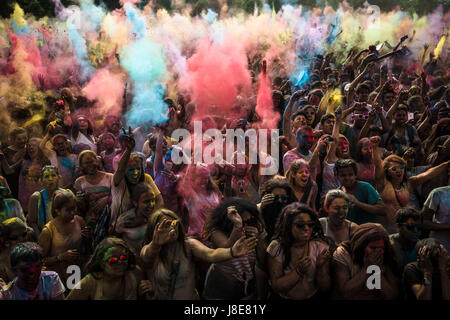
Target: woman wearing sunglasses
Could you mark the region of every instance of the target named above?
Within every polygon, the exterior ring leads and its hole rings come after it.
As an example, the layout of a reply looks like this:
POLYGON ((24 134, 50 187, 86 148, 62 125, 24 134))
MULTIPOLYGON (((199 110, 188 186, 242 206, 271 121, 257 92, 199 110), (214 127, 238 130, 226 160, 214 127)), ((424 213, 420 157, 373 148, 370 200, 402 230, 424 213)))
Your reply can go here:
POLYGON ((144 241, 144 246, 141 251, 141 258, 144 263, 145 272, 153 287, 156 299, 161 300, 193 300, 199 298, 195 285, 195 269, 194 258, 212 263, 216 263, 221 262, 235 258, 246 256, 252 252, 257 244, 257 240, 255 236, 246 239, 245 234, 231 246, 224 248, 210 249, 197 240, 192 238, 186 238, 184 228, 178 216, 170 210, 164 209, 160 209, 151 215, 144 241))
POLYGON ((278 221, 276 231, 272 241, 267 249, 268 255, 268 266, 270 274, 270 281, 273 292, 273 298, 300 300, 313 299, 318 298, 322 294, 326 294, 331 287, 330 270, 330 256, 329 247, 325 238, 319 221, 316 215, 311 208, 301 203, 295 202, 285 207, 278 221))
POLYGON ((263 293, 263 288, 258 288, 258 284, 263 284, 264 281, 257 282, 258 273, 255 268, 261 265, 265 259, 265 252, 267 245, 265 242, 266 233, 256 205, 245 199, 237 198, 232 198, 217 206, 208 218, 204 228, 203 238, 212 243, 213 248, 227 248, 232 246, 245 234, 246 238, 255 237, 259 240, 256 251, 244 256, 226 261, 212 264, 206 276, 205 284, 203 295, 204 299, 221 299, 225 300, 246 299, 256 299, 257 295, 257 291, 263 293))
POLYGON ((395 216, 398 209, 405 207, 410 203, 410 192, 416 187, 438 176, 446 170, 449 161, 442 164, 416 176, 408 178, 405 171, 407 162, 402 158, 396 155, 387 156, 382 162, 378 146, 381 140, 378 136, 369 138, 374 149, 372 154, 375 167, 375 180, 378 191, 387 209, 386 216, 380 217, 381 222, 390 235, 398 232, 395 216))
POLYGON ((136 259, 135 255, 124 240, 114 237, 108 237, 100 242, 97 246, 92 256, 86 266, 87 275, 71 291, 67 297, 67 300, 132 300, 152 298, 152 291, 150 283, 146 280, 142 280, 142 273, 136 265, 136 259))

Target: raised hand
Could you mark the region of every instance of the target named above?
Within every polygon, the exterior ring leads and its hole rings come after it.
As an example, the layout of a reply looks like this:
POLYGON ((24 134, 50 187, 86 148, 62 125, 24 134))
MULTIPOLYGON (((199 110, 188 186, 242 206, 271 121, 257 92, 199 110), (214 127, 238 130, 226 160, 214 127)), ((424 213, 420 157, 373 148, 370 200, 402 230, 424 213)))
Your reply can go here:
POLYGON ((227 208, 227 217, 235 226, 240 227, 243 225, 242 218, 236 209, 235 206, 231 206, 227 208))
POLYGON ((231 249, 234 257, 238 257, 246 255, 252 252, 255 248, 257 244, 258 240, 254 237, 247 238, 244 236, 237 241, 235 243, 231 249))
POLYGON ((171 240, 174 240, 176 236, 176 232, 175 229, 171 228, 171 223, 173 222, 168 219, 164 219, 159 222, 158 223, 155 228, 152 241, 155 245, 162 246, 167 243, 171 240))
POLYGON ((378 146, 381 141, 381 137, 377 136, 374 136, 370 138, 370 143, 371 141, 372 146, 378 146))
POLYGON ((432 273, 433 271, 433 266, 432 262, 430 258, 431 251, 427 246, 423 246, 425 247, 420 248, 417 255, 418 266, 420 270, 424 273, 426 272, 428 273, 432 273))
POLYGON ((275 199, 275 195, 273 193, 269 193, 265 195, 264 195, 261 200, 261 207, 263 208, 274 203, 275 199))
POLYGON ((127 150, 128 149, 132 151, 135 145, 135 140, 134 140, 132 132, 131 127, 129 127, 129 130, 128 135, 126 132, 124 128, 122 128, 123 134, 124 134, 123 136, 125 140, 127 150))

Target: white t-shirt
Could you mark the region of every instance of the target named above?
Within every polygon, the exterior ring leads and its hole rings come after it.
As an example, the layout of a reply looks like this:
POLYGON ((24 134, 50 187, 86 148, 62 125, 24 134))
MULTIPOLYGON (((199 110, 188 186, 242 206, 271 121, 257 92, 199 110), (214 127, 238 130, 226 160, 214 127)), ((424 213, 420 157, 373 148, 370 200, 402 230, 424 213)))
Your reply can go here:
POLYGON ((340 184, 338 180, 335 176, 334 171, 335 164, 333 163, 331 164, 327 163, 324 159, 323 163, 322 180, 322 188, 321 195, 326 195, 326 194, 329 190, 336 189, 340 187, 340 184))
MULTIPOLYGON (((435 212, 433 219, 433 223, 444 224, 450 224, 450 186, 445 186, 438 188, 434 189, 429 195, 424 205, 435 212)), ((448 252, 450 252, 450 230, 434 230, 430 232, 430 237, 435 238, 441 242, 448 252)))
POLYGON ((39 282, 37 288, 33 292, 29 292, 19 288, 16 282, 17 277, 4 288, 0 288, 0 300, 52 300, 65 292, 65 288, 59 277, 57 273, 53 271, 42 271, 40 277, 39 282))

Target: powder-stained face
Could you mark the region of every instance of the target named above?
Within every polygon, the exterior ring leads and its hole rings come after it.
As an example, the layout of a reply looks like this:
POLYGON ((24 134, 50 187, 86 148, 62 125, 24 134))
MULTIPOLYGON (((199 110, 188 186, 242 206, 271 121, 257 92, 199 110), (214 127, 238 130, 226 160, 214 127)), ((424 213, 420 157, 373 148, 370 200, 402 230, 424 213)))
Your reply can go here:
POLYGON ((349 156, 349 145, 348 141, 344 138, 341 138, 337 147, 336 152, 337 156, 341 158, 348 158, 349 156))
POLYGON ((372 157, 373 150, 370 141, 366 141, 362 143, 361 150, 362 157, 366 159, 371 159, 372 157))
POLYGON ((41 260, 33 263, 26 262, 21 260, 18 265, 14 269, 17 276, 17 283, 20 288, 26 291, 31 292, 35 290, 38 286, 41 273, 42 264, 41 260))
MULTIPOLYGON (((306 116, 306 118, 308 125, 312 126, 315 120, 315 110, 312 108, 308 108, 305 110, 306 116)), ((318 97, 314 95, 314 97, 317 97, 319 99, 318 97)), ((319 101, 320 103, 320 100, 319 101)))
POLYGON ((348 202, 345 199, 341 198, 335 198, 328 207, 325 207, 326 210, 329 218, 334 225, 342 225, 346 218, 349 208, 348 202))
POLYGON ((345 168, 339 169, 337 175, 339 181, 344 187, 349 188, 353 187, 356 181, 356 176, 354 171, 352 167, 347 167, 345 168))
POLYGON ((297 185, 303 188, 306 187, 307 184, 309 180, 310 174, 309 168, 306 165, 302 167, 296 172, 294 177, 296 185, 297 185))
POLYGON ((366 254, 370 254, 379 253, 382 255, 384 255, 384 246, 385 248, 384 240, 375 240, 377 241, 372 241, 368 243, 365 249, 366 254))
POLYGON ((106 150, 109 150, 113 148, 115 144, 115 140, 108 134, 109 135, 104 136, 102 140, 102 144, 106 150))
POLYGON ((72 221, 76 213, 77 208, 75 199, 71 199, 57 212, 59 217, 60 216, 61 216, 63 220, 67 222, 72 221))
POLYGON ((80 161, 80 164, 81 168, 84 174, 90 175, 94 175, 97 172, 98 168, 97 158, 94 156, 90 154, 83 156, 81 163, 80 161))
POLYGON ((139 182, 142 172, 141 164, 140 162, 133 159, 132 159, 128 161, 128 166, 126 170, 126 177, 128 182, 132 184, 136 184, 139 182))
POLYGON ((408 120, 408 115, 407 111, 403 110, 398 110, 395 114, 395 120, 397 124, 405 124, 408 120))
POLYGON ((391 162, 391 160, 388 164, 388 173, 391 179, 397 181, 402 181, 404 176, 405 170, 405 165, 397 162, 391 162))
POLYGON ((332 134, 333 126, 334 128, 335 119, 331 118, 329 119, 328 119, 323 123, 322 128, 325 134, 327 134, 331 135, 332 134))
POLYGON ((155 195, 152 191, 148 190, 147 192, 142 193, 137 204, 137 206, 138 210, 146 216, 150 215, 155 207, 156 202, 155 195))
POLYGON ((60 178, 56 170, 45 170, 42 175, 41 182, 44 188, 48 190, 55 190, 58 186, 58 185, 60 178))
POLYGON ((307 120, 305 116, 301 114, 296 117, 295 118, 293 121, 293 131, 294 133, 297 132, 298 128, 300 128, 302 126, 307 125, 307 120))
POLYGON ((17 148, 21 149, 25 148, 26 143, 28 138, 26 133, 21 133, 16 136, 14 140, 14 144, 17 148))
POLYGON ((123 248, 119 246, 115 246, 108 249, 105 254, 103 260, 103 272, 107 275, 111 277, 122 277, 125 273, 128 266, 128 258, 127 251, 123 248))
POLYGON ((308 128, 304 128, 297 131, 297 135, 296 138, 297 142, 301 148, 308 150, 311 149, 312 146, 314 142, 314 134, 312 129, 308 128))

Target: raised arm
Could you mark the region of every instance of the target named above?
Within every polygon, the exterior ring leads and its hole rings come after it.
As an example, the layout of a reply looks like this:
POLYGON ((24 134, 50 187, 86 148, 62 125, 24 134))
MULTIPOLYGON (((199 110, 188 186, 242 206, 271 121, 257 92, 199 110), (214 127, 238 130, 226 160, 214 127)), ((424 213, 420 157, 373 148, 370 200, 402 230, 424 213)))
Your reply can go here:
POLYGON ((347 95, 347 104, 350 105, 353 101, 355 93, 355 90, 357 86, 363 79, 366 74, 367 73, 371 70, 374 65, 373 63, 370 63, 366 65, 363 71, 359 74, 355 80, 353 80, 350 86, 349 91, 347 95))
POLYGON ((39 148, 47 158, 50 158, 54 151, 48 148, 47 145, 47 144, 51 137, 51 133, 53 129, 51 124, 50 124, 47 126, 47 130, 45 135, 41 141, 39 145, 39 148))
POLYGON ((447 172, 448 169, 450 165, 450 160, 448 161, 443 163, 438 166, 434 167, 433 167, 422 173, 415 176, 409 178, 408 181, 408 187, 410 191, 414 190, 417 186, 421 185, 428 181, 433 179, 447 172))
MULTIPOLYGON (((117 186, 125 177, 127 165, 132 151, 135 145, 135 141, 132 135, 131 126, 129 129, 129 133, 124 135, 126 142, 126 148, 119 161, 117 170, 114 174, 113 179, 114 185, 117 186)), ((122 129, 125 134, 125 131, 122 127, 122 129)))
POLYGON ((384 190, 385 184, 386 183, 385 179, 385 174, 384 170, 382 166, 382 160, 380 154, 379 144, 381 140, 382 139, 378 136, 375 136, 370 138, 371 145, 372 143, 373 151, 372 156, 375 167, 375 180, 378 192, 382 192, 384 190))
POLYGON ((214 263, 225 261, 236 257, 240 257, 248 254, 254 251, 258 241, 255 237, 247 238, 243 236, 230 248, 222 248, 212 249, 207 247, 199 241, 192 238, 186 239, 192 251, 193 255, 199 259, 203 260, 207 262, 214 263))

